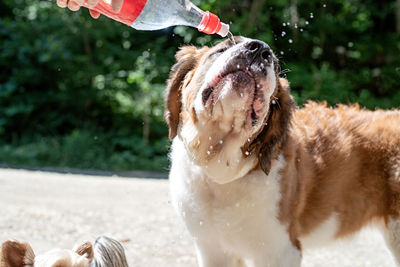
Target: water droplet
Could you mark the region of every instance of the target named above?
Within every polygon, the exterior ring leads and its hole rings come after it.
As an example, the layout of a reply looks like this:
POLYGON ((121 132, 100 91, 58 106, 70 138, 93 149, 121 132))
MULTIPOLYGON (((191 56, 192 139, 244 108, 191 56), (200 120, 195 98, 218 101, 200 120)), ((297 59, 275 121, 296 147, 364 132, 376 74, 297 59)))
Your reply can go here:
POLYGON ((296 28, 297 30, 298 26, 297 23, 296 25, 295 23, 294 28, 296 28))
POLYGON ((326 8, 326 4, 323 4, 323 7, 326 8))
POLYGON ((284 31, 282 31, 281 35, 283 38, 286 34, 286 32, 284 31))
POLYGON ((243 93, 240 93, 240 97, 243 97, 243 93))
POLYGON ((211 151, 212 149, 213 151, 213 146, 212 145, 209 147, 211 151))
POLYGON ((276 104, 276 101, 274 100, 272 100, 272 104, 276 104))
POLYGON ((307 21, 304 22, 306 23, 304 24, 309 25, 309 22, 307 21))
POLYGON ((207 151, 207 154, 210 155, 212 153, 209 151, 207 151))
POLYGON ((257 84, 256 87, 259 88, 261 87, 260 84, 257 84))
POLYGON ((303 30, 304 29, 300 28, 300 32, 303 32, 303 30))
POLYGON ((248 151, 246 151, 245 154, 248 155, 251 153, 248 151))
POLYGON ((250 142, 251 140, 252 139, 248 138, 247 141, 250 142))
POLYGON ((291 39, 288 40, 289 43, 293 43, 293 40, 291 39))
POLYGON ((282 51, 279 52, 281 53, 279 54, 284 55, 284 52, 282 51))
POLYGON ((310 18, 314 18, 314 17, 313 13, 310 13, 310 18))
POLYGON ((219 140, 219 144, 223 144, 223 140, 221 140, 223 139, 219 140))
POLYGON ((284 26, 286 26, 286 23, 281 24, 284 26))
POLYGON ((287 22, 287 25, 290 26, 290 22, 287 22))
POLYGON ((240 69, 240 64, 237 64, 237 68, 240 69))

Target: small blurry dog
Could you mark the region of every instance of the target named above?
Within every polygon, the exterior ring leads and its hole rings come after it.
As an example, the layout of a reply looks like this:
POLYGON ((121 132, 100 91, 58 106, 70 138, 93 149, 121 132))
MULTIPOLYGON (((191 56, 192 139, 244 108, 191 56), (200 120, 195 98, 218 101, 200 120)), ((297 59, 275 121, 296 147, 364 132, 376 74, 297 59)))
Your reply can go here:
POLYGON ((43 254, 36 256, 28 243, 21 243, 17 241, 8 241, 4 242, 1 248, 0 267, 83 267, 128 267, 124 250, 121 244, 116 240, 103 236, 101 236, 95 241, 94 246, 88 241, 75 246, 73 250, 61 249, 53 249, 43 254))

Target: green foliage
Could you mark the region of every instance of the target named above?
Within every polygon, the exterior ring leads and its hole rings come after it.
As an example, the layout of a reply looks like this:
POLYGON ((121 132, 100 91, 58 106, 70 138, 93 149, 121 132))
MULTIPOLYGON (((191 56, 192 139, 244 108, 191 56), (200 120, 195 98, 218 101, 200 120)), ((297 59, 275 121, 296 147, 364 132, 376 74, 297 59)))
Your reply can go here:
MULTIPOLYGON (((0 162, 20 165, 51 166, 120 170, 145 169, 165 170, 167 166, 167 130, 163 120, 163 91, 169 70, 173 63, 175 51, 181 44, 212 45, 221 40, 215 36, 208 36, 188 27, 178 27, 152 32, 141 32, 103 17, 94 21, 84 8, 78 13, 56 7, 55 2, 32 0, 2 0, 0 4, 0 162)), ((230 23, 233 33, 263 40, 269 44, 281 60, 281 68, 292 70, 287 75, 290 80, 293 94, 300 105, 308 99, 327 100, 329 104, 357 102, 369 108, 392 108, 400 106, 400 36, 396 31, 395 1, 351 0, 318 1, 314 0, 233 0, 229 1, 197 0, 194 3, 219 15, 223 21, 230 23)))

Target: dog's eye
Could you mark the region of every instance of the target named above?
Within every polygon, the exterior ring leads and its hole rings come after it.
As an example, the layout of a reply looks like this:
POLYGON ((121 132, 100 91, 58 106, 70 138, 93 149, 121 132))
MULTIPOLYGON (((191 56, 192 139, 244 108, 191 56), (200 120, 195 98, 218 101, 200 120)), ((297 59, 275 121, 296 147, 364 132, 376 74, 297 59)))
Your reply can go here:
POLYGON ((208 56, 211 57, 211 56, 225 52, 225 51, 229 48, 225 47, 220 49, 216 51, 215 51, 208 56))

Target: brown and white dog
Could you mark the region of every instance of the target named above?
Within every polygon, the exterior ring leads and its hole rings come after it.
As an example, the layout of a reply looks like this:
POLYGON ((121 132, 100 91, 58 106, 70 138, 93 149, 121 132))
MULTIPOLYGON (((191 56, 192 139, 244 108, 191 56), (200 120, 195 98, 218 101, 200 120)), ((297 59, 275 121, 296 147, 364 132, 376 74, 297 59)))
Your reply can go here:
POLYGON ((326 242, 344 237, 356 232, 368 224, 375 224, 381 227, 388 245, 399 264, 400 256, 400 110, 370 112, 355 106, 340 106, 331 109, 324 104, 310 102, 301 109, 297 109, 290 94, 288 80, 279 77, 277 59, 266 43, 237 36, 235 44, 226 41, 210 48, 183 47, 176 55, 177 62, 172 68, 165 101, 165 117, 169 127, 169 138, 173 139, 171 155, 170 188, 174 205, 194 238, 199 265, 208 267, 239 266, 300 266, 302 250, 309 247, 320 246, 326 242))
POLYGON ((121 244, 117 241, 111 238, 105 236, 101 236, 96 239, 94 246, 89 242, 87 241, 75 246, 73 250, 63 249, 53 249, 45 253, 35 256, 34 252, 29 243, 24 243, 9 240, 3 243, 1 247, 0 260, 0 267, 128 267, 124 250, 121 244))

